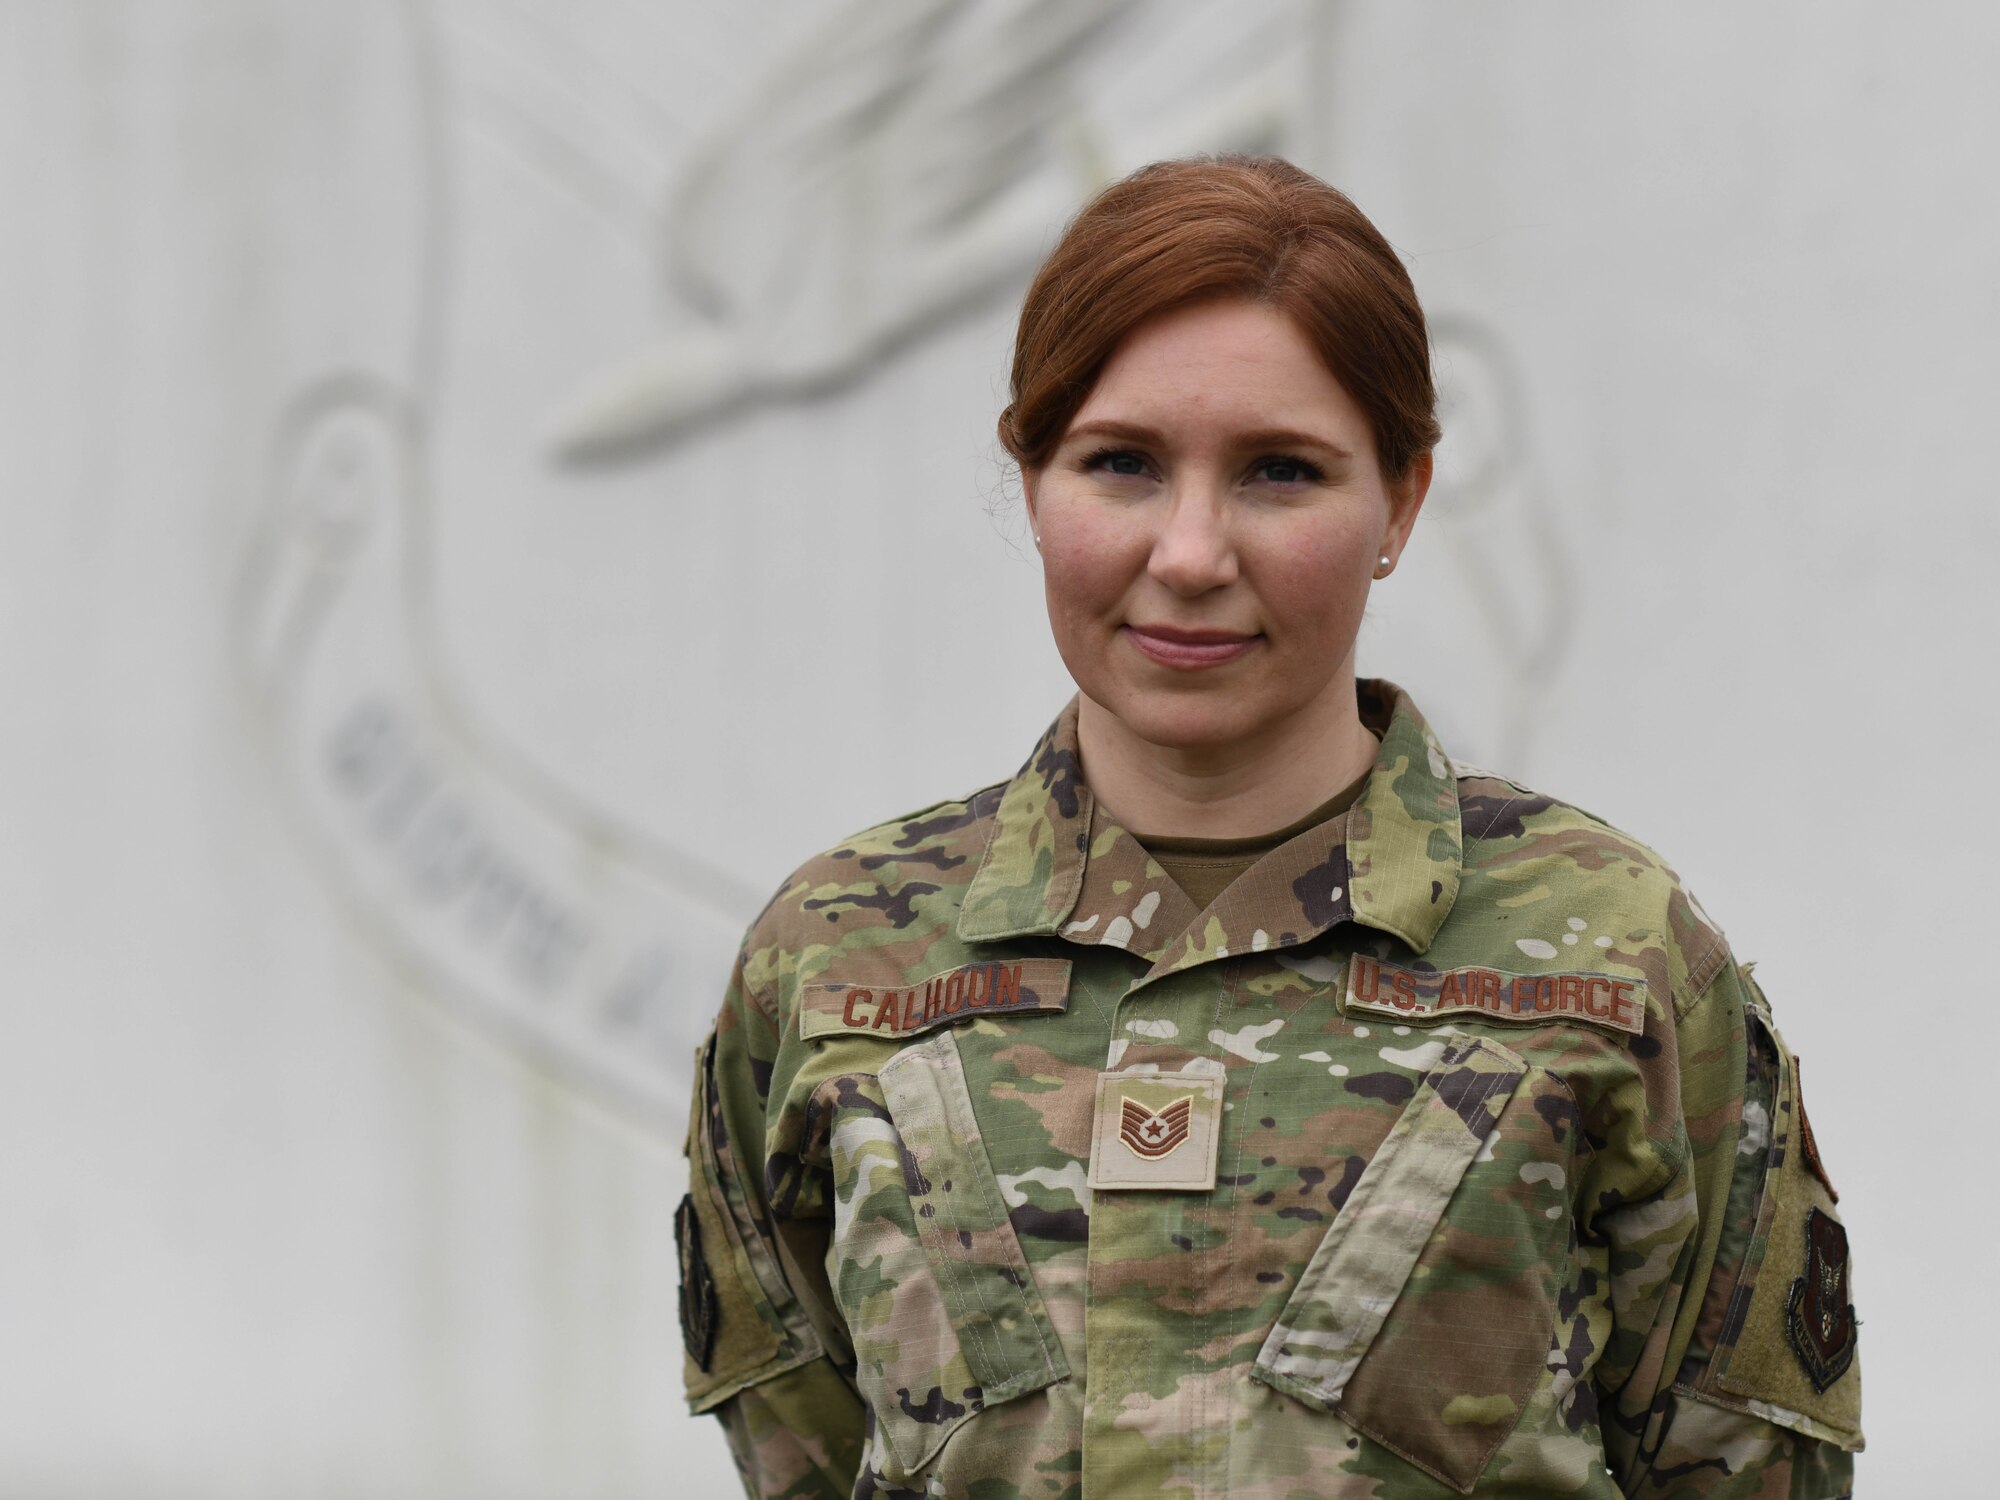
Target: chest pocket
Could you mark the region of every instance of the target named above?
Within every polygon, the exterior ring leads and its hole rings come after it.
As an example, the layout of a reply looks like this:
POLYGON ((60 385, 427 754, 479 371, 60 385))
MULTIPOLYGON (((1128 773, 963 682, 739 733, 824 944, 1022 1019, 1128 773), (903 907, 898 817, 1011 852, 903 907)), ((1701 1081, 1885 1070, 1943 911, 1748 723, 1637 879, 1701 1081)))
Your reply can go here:
POLYGON ((1380 1144, 1302 1275, 1255 1361, 1253 1377, 1319 1410, 1335 1412, 1352 1427, 1461 1492, 1470 1492, 1480 1472, 1520 1419, 1539 1380, 1548 1372, 1557 1291, 1568 1256, 1567 1174, 1575 1137, 1573 1105, 1562 1083, 1486 1037, 1455 1037, 1380 1144))
POLYGON ((980 1411, 1063 1380, 1069 1369, 1010 1220, 982 1141, 952 1032, 945 1031, 900 1050, 873 1075, 849 1074, 829 1081, 834 1117, 828 1147, 836 1187, 835 1232, 829 1275, 852 1338, 858 1384, 875 1417, 870 1462, 889 1482, 906 1481, 934 1457, 954 1430, 980 1411))

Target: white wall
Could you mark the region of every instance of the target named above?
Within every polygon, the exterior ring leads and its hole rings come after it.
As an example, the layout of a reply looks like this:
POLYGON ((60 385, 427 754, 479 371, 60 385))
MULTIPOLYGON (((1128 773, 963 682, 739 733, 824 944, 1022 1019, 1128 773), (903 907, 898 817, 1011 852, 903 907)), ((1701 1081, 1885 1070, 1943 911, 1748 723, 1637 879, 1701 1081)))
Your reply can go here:
POLYGON ((1996 375, 1998 205, 1985 187, 2000 20, 1948 8, 1517 5, 810 0, 771 5, 13 0, 0 4, 0 654, 13 708, 0 741, 0 1016, 0 1496, 475 1497, 726 1493, 734 1484, 718 1435, 680 1414, 672 1236, 685 1065, 737 930, 792 862, 860 824, 1009 774, 1067 692, 992 438, 1017 290, 1054 227, 1095 181, 1148 157, 1212 145, 1283 148, 1348 188, 1406 254, 1437 325, 1451 431, 1429 519, 1366 627, 1364 665, 1412 687, 1454 749, 1591 807, 1661 846, 1758 968, 1811 1078, 1811 1111, 1854 1235, 1868 1392, 1865 1494, 1973 1493, 1989 1303, 1983 1055, 2000 1036, 1978 967, 1995 889, 1979 758, 2000 727, 1990 686, 2000 532, 1981 468, 1996 375))

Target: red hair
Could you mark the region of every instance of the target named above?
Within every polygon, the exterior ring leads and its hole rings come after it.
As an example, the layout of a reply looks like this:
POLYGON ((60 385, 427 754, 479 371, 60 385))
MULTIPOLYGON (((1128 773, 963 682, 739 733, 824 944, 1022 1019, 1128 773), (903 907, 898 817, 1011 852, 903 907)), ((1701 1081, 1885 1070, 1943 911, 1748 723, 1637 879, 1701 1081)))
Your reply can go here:
POLYGON ((1425 320, 1408 273, 1385 238, 1344 194, 1288 162, 1274 157, 1222 156, 1152 163, 1107 188, 1080 211, 1034 278, 1024 301, 1014 348, 1009 404, 998 419, 999 439, 1025 471, 1045 466, 1117 345, 1140 324, 1169 309, 1204 299, 1236 297, 1267 305, 1291 317, 1369 420, 1381 471, 1397 481, 1440 439, 1425 320))

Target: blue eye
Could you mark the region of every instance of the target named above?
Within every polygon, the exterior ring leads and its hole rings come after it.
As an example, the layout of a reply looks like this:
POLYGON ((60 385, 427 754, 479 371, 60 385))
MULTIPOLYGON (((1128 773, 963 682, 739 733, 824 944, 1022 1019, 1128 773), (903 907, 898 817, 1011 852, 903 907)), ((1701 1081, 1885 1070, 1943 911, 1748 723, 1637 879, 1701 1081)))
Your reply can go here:
POLYGON ((1134 450, 1106 448, 1093 453, 1084 460, 1083 467, 1087 470, 1099 470, 1122 477, 1137 477, 1145 474, 1145 459, 1134 450))
POLYGON ((1260 460, 1258 464, 1258 473, 1269 482, 1280 484, 1292 484, 1321 481, 1324 476, 1322 471, 1315 465, 1301 458, 1279 455, 1273 455, 1260 460))

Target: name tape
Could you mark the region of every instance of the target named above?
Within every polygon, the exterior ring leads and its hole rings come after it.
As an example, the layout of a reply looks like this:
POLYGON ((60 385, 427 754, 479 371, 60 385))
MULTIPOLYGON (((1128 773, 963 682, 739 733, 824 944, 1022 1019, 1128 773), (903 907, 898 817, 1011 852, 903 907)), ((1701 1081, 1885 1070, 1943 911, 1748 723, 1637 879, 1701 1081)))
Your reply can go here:
POLYGON ((1350 962, 1345 1009, 1408 1019, 1425 1019, 1456 1013, 1472 1013, 1486 1019, 1525 1024, 1573 1021, 1635 1035, 1643 1033, 1647 1014, 1646 984, 1641 980, 1588 972, 1547 975, 1521 975, 1479 965, 1439 971, 1413 969, 1356 954, 1350 962))
POLYGON ((1034 959, 965 965, 906 986, 868 986, 838 982, 813 983, 802 987, 800 1034, 806 1039, 835 1034, 864 1033, 898 1039, 982 1016, 1028 1012, 1065 1012, 1070 965, 1067 960, 1034 959))

